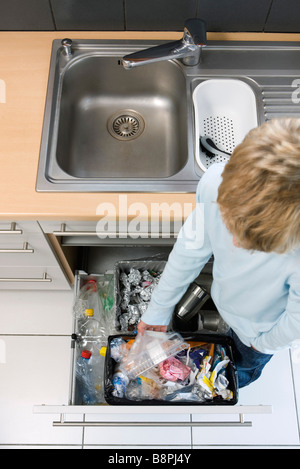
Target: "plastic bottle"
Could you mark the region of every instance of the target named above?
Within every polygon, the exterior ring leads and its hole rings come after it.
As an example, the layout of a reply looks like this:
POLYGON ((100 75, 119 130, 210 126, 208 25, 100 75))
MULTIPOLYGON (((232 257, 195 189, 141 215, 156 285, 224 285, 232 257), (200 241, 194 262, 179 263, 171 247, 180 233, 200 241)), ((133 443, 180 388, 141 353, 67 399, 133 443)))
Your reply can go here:
POLYGON ((85 310, 88 309, 93 309, 95 317, 100 322, 100 316, 101 306, 97 282, 95 279, 89 279, 81 288, 75 302, 73 309, 73 315, 76 319, 80 319, 84 318, 85 310))
POLYGON ((81 321, 81 323, 79 327, 79 335, 83 338, 98 338, 102 336, 102 332, 101 330, 99 321, 94 317, 94 310, 91 308, 87 308, 85 311, 85 319, 81 321))
POLYGON ((115 397, 121 398, 124 397, 126 390, 127 385, 129 384, 129 380, 127 376, 119 370, 117 370, 114 374, 112 378, 112 384, 113 388, 112 395, 115 397))
POLYGON ((83 404, 94 405, 98 403, 97 398, 94 382, 93 373, 93 369, 91 365, 90 361, 92 354, 89 350, 82 350, 81 354, 77 361, 76 366, 76 377, 80 385, 80 391, 82 399, 83 404))
POLYGON ((105 403, 104 394, 104 373, 105 363, 106 347, 102 346, 98 352, 92 353, 90 360, 90 364, 92 368, 92 371, 94 387, 97 400, 98 403, 105 403))

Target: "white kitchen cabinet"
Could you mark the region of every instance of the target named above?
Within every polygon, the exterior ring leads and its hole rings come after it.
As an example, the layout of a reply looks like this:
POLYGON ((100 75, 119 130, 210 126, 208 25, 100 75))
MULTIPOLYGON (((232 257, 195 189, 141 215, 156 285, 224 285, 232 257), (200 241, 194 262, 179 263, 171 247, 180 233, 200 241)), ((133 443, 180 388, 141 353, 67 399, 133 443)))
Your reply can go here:
POLYGON ((45 234, 43 232, 38 222, 34 221, 0 221, 0 289, 26 289, 36 290, 41 289, 52 290, 59 290, 70 289, 70 281, 65 272, 53 248, 45 234))

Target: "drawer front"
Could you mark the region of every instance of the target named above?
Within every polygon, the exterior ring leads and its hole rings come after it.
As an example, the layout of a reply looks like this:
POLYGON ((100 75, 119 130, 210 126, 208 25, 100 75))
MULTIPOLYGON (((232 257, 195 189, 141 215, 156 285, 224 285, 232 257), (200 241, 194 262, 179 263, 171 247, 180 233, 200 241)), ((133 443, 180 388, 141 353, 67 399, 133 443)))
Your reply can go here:
POLYGON ((65 236, 70 233, 71 237, 73 234, 76 235, 84 233, 85 234, 87 233, 92 235, 96 235, 97 227, 97 221, 61 221, 39 221, 40 225, 44 233, 53 233, 58 236, 65 236))
POLYGON ((69 290, 71 287, 65 275, 59 266, 54 266, 0 266, 0 290, 24 290, 22 289, 31 290, 69 290))
POLYGON ((128 407, 124 406, 111 406, 107 405, 99 406, 81 406, 63 405, 59 406, 43 405, 36 405, 34 408, 34 413, 49 414, 60 414, 62 420, 53 422, 54 426, 81 426, 85 427, 94 426, 148 426, 173 426, 206 427, 208 426, 215 427, 219 426, 246 427, 252 426, 252 421, 243 417, 249 414, 252 416, 272 413, 272 406, 264 405, 238 405, 233 407, 223 406, 211 407, 192 406, 132 406, 128 407), (190 414, 220 416, 220 421, 204 421, 200 422, 182 421, 180 416, 191 415, 190 414), (99 421, 84 421, 88 419, 80 421, 66 421, 66 414, 75 414, 88 416, 91 415, 99 415, 99 421), (170 415, 170 420, 173 415, 177 416, 178 420, 171 423, 162 421, 160 415, 170 415), (112 414, 117 414, 120 418, 116 421, 110 418, 112 414), (153 422, 150 422, 152 414, 157 417, 153 422), (140 415, 144 416, 144 422, 139 419, 140 415), (235 419, 238 415, 239 419, 235 419))
POLYGON ((95 237, 99 240, 113 240, 117 238, 121 239, 124 244, 128 244, 128 240, 132 239, 135 240, 139 239, 143 242, 144 239, 153 240, 155 244, 163 243, 169 238, 176 238, 182 225, 182 221, 175 222, 170 220, 165 222, 151 220, 151 221, 132 220, 114 221, 109 222, 104 219, 96 221, 41 221, 40 224, 45 233, 51 233, 65 238, 78 237, 95 237))
POLYGON ((37 221, 31 221, 5 220, 0 220, 0 243, 2 239, 3 241, 5 236, 16 238, 20 236, 19 240, 25 233, 40 233, 41 229, 37 221))
POLYGON ((29 233, 25 232, 21 235, 0 235, 0 265, 5 266, 46 266, 44 265, 53 266, 57 266, 57 261, 55 255, 44 234, 40 230, 40 233, 29 233))

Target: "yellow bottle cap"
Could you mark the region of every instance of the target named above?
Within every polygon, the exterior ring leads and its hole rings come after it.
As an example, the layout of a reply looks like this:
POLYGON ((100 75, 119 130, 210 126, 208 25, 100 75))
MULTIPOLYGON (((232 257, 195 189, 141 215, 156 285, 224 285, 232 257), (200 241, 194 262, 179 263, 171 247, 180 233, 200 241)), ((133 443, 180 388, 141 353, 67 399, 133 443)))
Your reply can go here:
POLYGON ((102 357, 103 355, 103 358, 106 354, 107 347, 103 346, 102 346, 99 352, 102 357))
POLYGON ((92 309, 86 309, 85 312, 85 316, 90 317, 94 316, 94 310, 92 309))

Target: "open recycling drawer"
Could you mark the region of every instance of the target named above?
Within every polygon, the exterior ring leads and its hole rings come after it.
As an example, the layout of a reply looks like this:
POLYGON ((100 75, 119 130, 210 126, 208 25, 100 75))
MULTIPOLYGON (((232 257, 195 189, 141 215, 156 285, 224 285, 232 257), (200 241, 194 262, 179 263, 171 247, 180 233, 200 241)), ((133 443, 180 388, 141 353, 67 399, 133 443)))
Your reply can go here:
MULTIPOLYGON (((267 414, 272 413, 272 407, 267 405, 240 405, 236 401, 233 405, 201 406, 190 403, 183 405, 173 403, 169 405, 156 404, 144 405, 140 403, 129 405, 113 405, 105 403, 96 405, 83 405, 79 395, 79 389, 75 371, 76 362, 78 358, 78 340, 76 333, 78 328, 77 319, 73 319, 73 331, 71 339, 71 355, 70 384, 68 404, 51 406, 43 405, 34 407, 34 413, 60 414, 60 420, 53 422, 54 426, 171 426, 181 427, 186 426, 251 426, 252 422, 244 420, 245 414, 267 414), (220 421, 179 421, 164 421, 160 421, 158 417, 163 414, 167 415, 176 414, 206 414, 222 416, 220 421), (139 414, 148 415, 157 414, 159 421, 134 420, 139 414), (116 421, 108 417, 113 414, 126 415, 126 420, 116 421), (83 418, 76 421, 65 416, 82 414, 83 418), (99 415, 99 421, 84 419, 89 415, 99 415), (229 416, 229 421, 223 421, 224 414, 229 416), (108 420, 103 420, 105 415, 108 420)), ((83 284, 90 278, 102 278, 104 273, 109 272, 114 273, 116 262, 126 260, 157 259, 158 264, 162 258, 166 259, 172 248, 172 241, 169 245, 157 246, 151 246, 151 243, 143 246, 128 245, 120 246, 99 246, 89 249, 87 265, 87 269, 78 271, 75 276, 74 295, 74 303, 83 284)), ((210 273, 212 269, 212 260, 205 267, 202 271, 210 273)))

